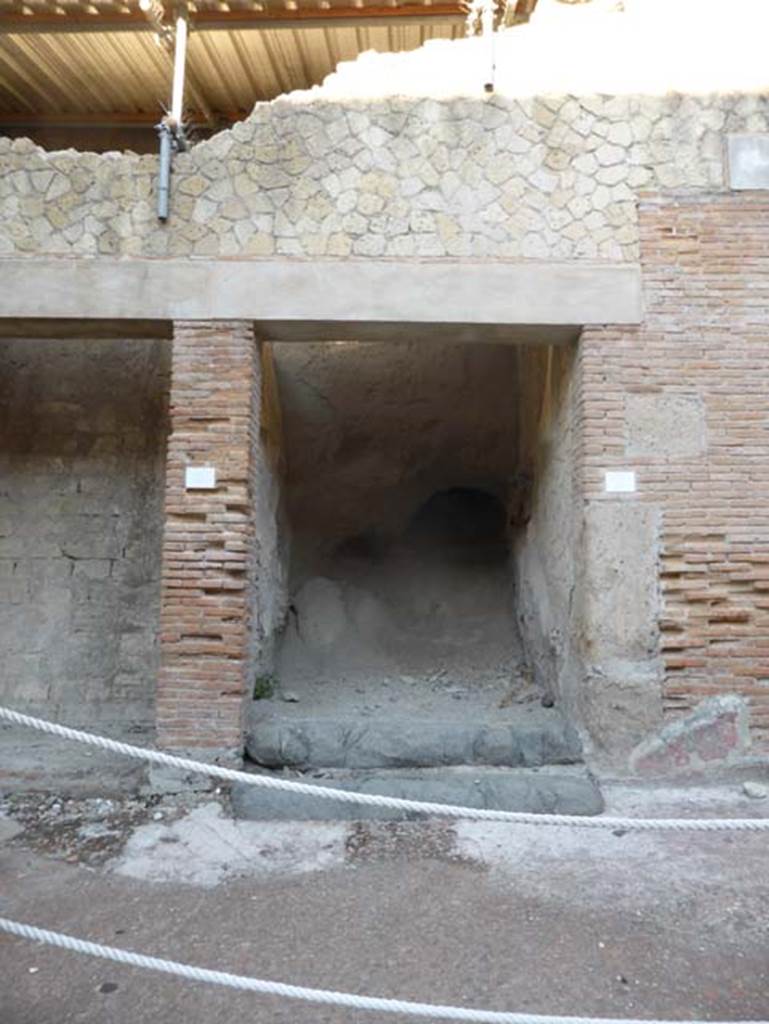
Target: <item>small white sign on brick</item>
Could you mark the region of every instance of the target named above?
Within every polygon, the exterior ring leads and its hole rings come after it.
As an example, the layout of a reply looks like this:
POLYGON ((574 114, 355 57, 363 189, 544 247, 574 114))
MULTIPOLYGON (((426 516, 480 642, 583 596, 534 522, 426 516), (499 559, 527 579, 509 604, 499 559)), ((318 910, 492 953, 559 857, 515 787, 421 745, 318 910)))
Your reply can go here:
POLYGON ((215 489, 216 485, 216 468, 209 466, 187 466, 185 469, 185 487, 187 490, 198 489, 202 490, 215 489))
POLYGON ((608 493, 633 493, 637 490, 636 483, 636 471, 628 470, 620 471, 605 471, 605 491, 608 493))

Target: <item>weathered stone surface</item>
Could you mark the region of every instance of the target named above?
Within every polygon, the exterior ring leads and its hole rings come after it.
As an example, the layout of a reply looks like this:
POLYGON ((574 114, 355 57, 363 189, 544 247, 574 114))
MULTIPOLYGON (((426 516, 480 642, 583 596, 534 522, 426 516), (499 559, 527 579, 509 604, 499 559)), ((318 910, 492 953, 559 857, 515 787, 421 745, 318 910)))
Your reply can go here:
POLYGON ((595 500, 585 503, 580 566, 576 575, 575 643, 586 670, 578 699, 581 720, 598 752, 616 758, 626 757, 642 737, 662 721, 661 681, 663 668, 658 655, 657 618, 659 614, 658 568, 660 511, 651 504, 612 500, 595 500))
POLYGON ((157 659, 163 461, 168 374, 168 347, 158 340, 7 340, 0 341, 0 431, 2 435, 0 511, 0 642, 3 652, 3 670, 0 674, 0 703, 18 704, 72 724, 137 725, 151 723, 157 659))
POLYGON ((248 120, 176 157, 170 221, 159 229, 152 212, 156 182, 156 158, 122 154, 48 154, 27 141, 0 138, 0 160, 6 172, 0 177, 0 254, 67 254, 261 256, 276 252, 292 256, 397 255, 523 259, 637 259, 636 190, 724 188, 723 131, 736 138, 769 130, 769 100, 761 95, 748 105, 717 96, 684 104, 675 96, 626 97, 550 96, 526 102, 507 97, 428 100, 388 97, 376 103, 333 99, 322 91, 258 105, 248 120), (250 221, 257 211, 272 217, 255 236, 250 221), (627 188, 622 197, 609 190, 627 188))
POLYGON ((251 708, 246 747, 251 760, 265 767, 335 767, 339 768, 424 767, 470 764, 504 766, 540 766, 544 764, 569 764, 581 759, 581 746, 576 731, 556 709, 522 708, 515 721, 501 721, 493 719, 416 720, 412 717, 396 716, 369 717, 348 715, 324 716, 302 706, 283 704, 278 708, 270 702, 256 701, 251 708))
POLYGON ((630 756, 630 767, 640 775, 668 775, 676 773, 694 773, 731 764, 747 752, 749 746, 747 705, 744 699, 731 695, 724 695, 704 700, 693 713, 668 724, 656 735, 639 744, 630 756))
MULTIPOLYGON (((595 780, 582 768, 539 769, 450 768, 444 769, 359 771, 355 772, 326 772, 317 784, 371 794, 481 808, 538 813, 593 815, 603 811, 603 799, 595 780)), ((237 783, 231 790, 233 810, 236 818, 251 820, 419 820, 419 813, 338 802, 237 783)))
POLYGON ((581 671, 575 662, 575 613, 571 598, 575 577, 575 555, 578 524, 573 512, 578 500, 571 457, 578 428, 573 354, 568 351, 532 353, 528 378, 532 385, 521 392, 519 421, 523 434, 518 448, 522 455, 518 491, 511 505, 511 522, 525 524, 517 536, 515 564, 519 622, 528 661, 535 679, 545 692, 561 700, 568 713, 574 707, 575 691, 581 684, 581 671), (542 413, 537 411, 543 390, 546 396, 542 413))
POLYGON ((670 393, 641 393, 627 394, 625 401, 625 418, 627 425, 627 453, 629 457, 663 455, 668 458, 685 458, 701 455, 707 450, 707 429, 704 403, 701 396, 670 393))

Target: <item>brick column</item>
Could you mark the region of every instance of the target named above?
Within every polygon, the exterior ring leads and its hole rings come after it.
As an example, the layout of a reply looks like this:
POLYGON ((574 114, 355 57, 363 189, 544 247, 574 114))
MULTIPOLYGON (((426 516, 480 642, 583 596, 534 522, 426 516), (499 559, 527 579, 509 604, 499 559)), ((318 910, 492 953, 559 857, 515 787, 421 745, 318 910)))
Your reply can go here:
POLYGON ((167 453, 162 578, 161 631, 161 666, 157 692, 157 740, 161 747, 206 748, 212 752, 240 752, 242 745, 243 710, 250 686, 248 648, 249 618, 249 568, 254 540, 250 479, 254 438, 258 436, 260 368, 252 324, 243 322, 176 322, 174 329, 170 407, 170 431, 167 453), (189 466, 212 466, 217 473, 214 490, 186 490, 185 469, 189 466))

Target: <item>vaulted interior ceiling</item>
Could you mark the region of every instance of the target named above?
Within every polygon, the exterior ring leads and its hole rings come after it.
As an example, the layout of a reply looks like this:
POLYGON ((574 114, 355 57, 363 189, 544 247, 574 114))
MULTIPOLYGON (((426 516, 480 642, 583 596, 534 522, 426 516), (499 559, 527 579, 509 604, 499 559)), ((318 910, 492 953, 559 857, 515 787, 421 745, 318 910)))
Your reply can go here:
MULTIPOLYGON (((0 0, 0 132, 33 136, 45 145, 78 144, 81 138, 93 148, 112 148, 109 140, 137 140, 139 149, 151 148, 153 127, 169 103, 172 62, 168 33, 164 41, 157 28, 173 26, 174 3, 155 0, 155 19, 134 0, 0 0), (106 144, 99 145, 100 132, 106 144)), ((428 39, 458 37, 464 33, 465 0, 192 0, 187 4, 191 29, 188 53, 187 116, 202 135, 247 116, 255 102, 320 83, 341 61, 351 60, 364 50, 393 51, 415 49, 428 39)), ((507 15, 507 21, 526 21, 537 0, 517 0, 507 15)))

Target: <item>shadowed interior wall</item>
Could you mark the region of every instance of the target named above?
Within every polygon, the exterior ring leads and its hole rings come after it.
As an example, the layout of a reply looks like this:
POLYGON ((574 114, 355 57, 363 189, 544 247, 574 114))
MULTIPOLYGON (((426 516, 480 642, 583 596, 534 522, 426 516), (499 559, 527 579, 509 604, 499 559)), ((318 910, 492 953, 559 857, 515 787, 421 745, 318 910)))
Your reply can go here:
POLYGON ((452 344, 417 341, 368 344, 332 343, 276 346, 286 438, 288 520, 292 538, 290 614, 278 661, 279 683, 315 702, 324 699, 317 686, 342 702, 401 707, 446 698, 452 710, 465 695, 494 704, 521 688, 522 673, 509 560, 508 503, 518 491, 518 361, 514 345, 452 344))
POLYGON ((573 713, 580 676, 576 660, 574 595, 577 549, 581 514, 577 483, 578 431, 576 421, 576 383, 573 371, 575 348, 548 347, 519 347, 520 375, 527 385, 521 389, 519 411, 521 472, 530 485, 525 501, 512 513, 519 518, 515 564, 519 615, 526 656, 535 681, 573 713))
POLYGON ((272 345, 265 343, 260 346, 259 359, 261 374, 259 394, 259 409, 255 412, 260 426, 252 440, 251 461, 253 513, 255 528, 255 540, 250 577, 252 581, 250 600, 251 628, 249 638, 249 652, 252 674, 255 680, 270 676, 274 670, 276 637, 285 624, 287 600, 287 554, 285 513, 283 492, 285 467, 281 407, 272 345))
POLYGON ((287 507, 293 535, 293 568, 296 580, 306 576, 305 562, 311 560, 310 572, 319 569, 317 559, 333 553, 337 545, 373 528, 383 538, 401 533, 422 504, 438 491, 457 486, 482 489, 504 500, 517 468, 517 360, 514 346, 501 344, 454 344, 415 342, 282 344, 273 346, 280 388, 287 461, 287 507))
POLYGON ((159 340, 17 340, 0 340, 0 659, 0 699, 11 706, 41 710, 48 717, 73 723, 101 723, 125 729, 151 724, 156 672, 163 481, 168 381, 168 345, 159 340))

